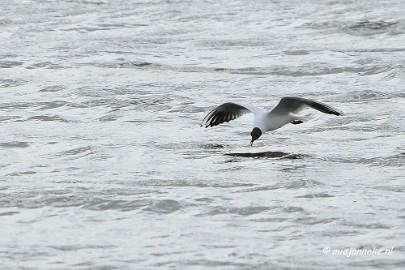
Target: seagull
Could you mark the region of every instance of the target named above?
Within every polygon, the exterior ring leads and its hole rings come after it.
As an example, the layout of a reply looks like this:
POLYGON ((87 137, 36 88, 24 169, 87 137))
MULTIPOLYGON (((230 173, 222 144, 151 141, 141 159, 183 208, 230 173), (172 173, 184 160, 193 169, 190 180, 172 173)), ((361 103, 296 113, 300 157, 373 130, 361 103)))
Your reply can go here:
POLYGON ((343 112, 329 105, 312 100, 299 97, 283 97, 275 108, 269 112, 255 106, 238 102, 228 102, 219 106, 207 114, 203 120, 201 126, 204 127, 212 127, 235 119, 247 113, 254 113, 254 118, 253 129, 251 133, 252 138, 250 144, 252 146, 254 141, 258 139, 264 132, 276 130, 289 123, 296 124, 300 124, 307 119, 307 116, 299 115, 298 113, 307 107, 314 109, 327 114, 331 114, 339 116, 343 115, 343 112))

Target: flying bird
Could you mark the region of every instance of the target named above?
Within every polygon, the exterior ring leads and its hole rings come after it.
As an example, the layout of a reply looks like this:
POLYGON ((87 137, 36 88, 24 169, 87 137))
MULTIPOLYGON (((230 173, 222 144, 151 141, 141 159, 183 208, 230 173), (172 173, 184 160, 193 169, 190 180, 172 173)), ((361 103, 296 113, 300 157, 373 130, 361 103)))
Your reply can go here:
POLYGON ((297 114, 307 107, 309 107, 327 114, 331 114, 339 116, 343 115, 343 112, 329 105, 312 100, 298 97, 283 97, 275 108, 270 111, 266 111, 258 107, 237 102, 228 102, 219 106, 207 114, 202 123, 201 126, 208 127, 212 127, 235 119, 247 113, 254 113, 254 118, 253 129, 251 133, 251 138, 250 146, 256 140, 264 133, 268 131, 274 131, 289 123, 296 124, 301 124, 308 117, 297 114))

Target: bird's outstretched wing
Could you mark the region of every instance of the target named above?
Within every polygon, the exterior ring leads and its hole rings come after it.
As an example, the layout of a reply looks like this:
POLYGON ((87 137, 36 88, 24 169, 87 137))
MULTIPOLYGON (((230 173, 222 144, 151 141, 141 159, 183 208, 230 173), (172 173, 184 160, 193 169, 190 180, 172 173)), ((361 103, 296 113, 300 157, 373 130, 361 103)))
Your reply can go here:
POLYGON ((343 115, 343 112, 329 105, 319 102, 303 98, 297 97, 283 97, 280 101, 278 105, 271 111, 271 114, 280 114, 297 113, 303 109, 307 106, 327 114, 333 114, 339 116, 343 115))
POLYGON ((208 127, 216 126, 225 122, 228 122, 237 118, 249 112, 256 113, 262 110, 253 106, 232 102, 228 102, 219 106, 213 110, 209 113, 207 115, 203 120, 201 126, 208 127))

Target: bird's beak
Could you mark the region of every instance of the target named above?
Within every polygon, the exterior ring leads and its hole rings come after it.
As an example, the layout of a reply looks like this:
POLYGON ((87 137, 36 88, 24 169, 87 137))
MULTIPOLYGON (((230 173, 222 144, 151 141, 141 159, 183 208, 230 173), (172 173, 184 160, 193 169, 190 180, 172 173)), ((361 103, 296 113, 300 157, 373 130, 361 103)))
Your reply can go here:
POLYGON ((253 138, 250 143, 250 146, 252 146, 254 141, 253 138))

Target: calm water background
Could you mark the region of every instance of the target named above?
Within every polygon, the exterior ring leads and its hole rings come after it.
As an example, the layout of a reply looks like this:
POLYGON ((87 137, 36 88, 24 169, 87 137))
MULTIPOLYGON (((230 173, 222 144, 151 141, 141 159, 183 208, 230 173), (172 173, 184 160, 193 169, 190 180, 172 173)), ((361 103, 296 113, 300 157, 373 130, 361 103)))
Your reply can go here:
POLYGON ((405 266, 405 172, 405 0, 373 1, 316 1, 109 1, 87 0, 35 1, 1 0, 0 9, 0 269, 305 269, 347 269, 365 266, 370 269, 397 269, 405 266), (249 146, 252 116, 245 116, 222 127, 203 129, 199 125, 207 112, 225 101, 238 100, 271 109, 285 95, 295 95, 323 101, 344 111, 346 116, 338 117, 315 113, 309 122, 299 125, 290 125, 262 137, 253 147, 249 146), (332 254, 334 249, 374 249, 394 249, 391 255, 348 256, 332 254), (272 152, 282 152, 290 156, 278 157, 272 152), (258 152, 267 152, 265 156, 253 156, 258 152), (254 157, 234 156, 243 153, 254 157))

